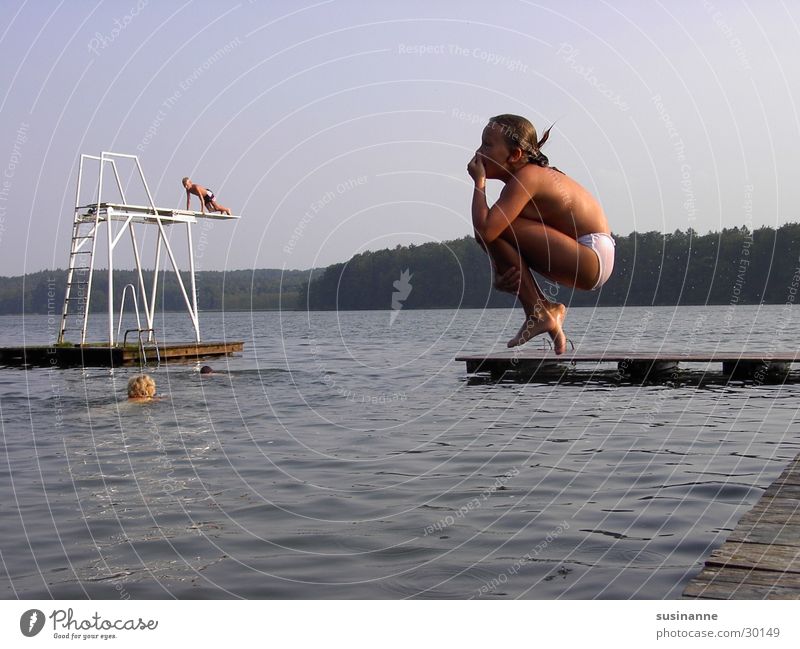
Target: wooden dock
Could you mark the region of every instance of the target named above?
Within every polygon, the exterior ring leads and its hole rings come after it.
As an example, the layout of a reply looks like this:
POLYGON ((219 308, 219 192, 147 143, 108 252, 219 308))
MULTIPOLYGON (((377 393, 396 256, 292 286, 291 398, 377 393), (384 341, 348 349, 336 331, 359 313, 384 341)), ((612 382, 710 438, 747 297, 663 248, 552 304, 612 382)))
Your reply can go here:
POLYGON ((612 365, 612 371, 621 378, 642 380, 667 375, 675 375, 681 368, 681 364, 701 364, 705 366, 713 366, 725 376, 766 380, 784 378, 790 373, 793 363, 800 362, 800 352, 776 352, 754 353, 731 350, 708 352, 668 351, 637 353, 621 351, 583 352, 569 351, 557 357, 552 350, 518 348, 513 350, 482 354, 466 354, 455 357, 457 362, 466 362, 466 369, 469 374, 488 373, 493 378, 550 378, 563 376, 570 371, 578 369, 609 372, 608 364, 612 365))
POLYGON ((196 343, 179 343, 150 345, 146 344, 141 347, 137 344, 110 346, 103 344, 4 347, 0 349, 0 365, 20 367, 47 366, 66 367, 82 366, 87 367, 112 367, 181 360, 198 360, 203 358, 229 355, 243 350, 243 341, 213 341, 196 343))
POLYGON ((722 546, 713 552, 706 561, 703 570, 689 582, 682 596, 689 598, 718 599, 800 599, 800 455, 798 455, 775 482, 766 490, 757 504, 741 518, 736 527, 722 546))

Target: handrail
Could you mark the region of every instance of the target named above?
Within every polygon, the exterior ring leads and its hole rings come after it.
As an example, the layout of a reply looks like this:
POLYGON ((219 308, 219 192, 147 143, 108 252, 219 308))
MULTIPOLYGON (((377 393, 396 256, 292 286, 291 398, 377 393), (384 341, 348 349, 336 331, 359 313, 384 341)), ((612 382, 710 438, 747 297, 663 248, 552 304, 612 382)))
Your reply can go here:
POLYGON ((116 339, 118 345, 119 343, 119 337, 121 329, 123 312, 125 303, 125 299, 128 289, 130 287, 133 300, 137 324, 137 330, 141 331, 141 324, 137 298, 136 297, 136 287, 130 283, 124 287, 120 307, 120 312, 118 322, 118 327, 116 339))
POLYGON ((155 333, 153 329, 127 329, 125 332, 123 342, 123 347, 127 346, 127 335, 132 332, 138 332, 140 338, 139 342, 140 346, 142 343, 140 333, 151 332, 155 333))
POLYGON ((128 333, 135 331, 137 332, 138 336, 139 361, 140 367, 147 362, 146 356, 142 342, 141 337, 141 329, 128 329, 125 333, 123 340, 123 348, 127 346, 127 337, 128 333))
POLYGON ((140 366, 147 363, 146 351, 142 339, 142 334, 146 332, 152 337, 154 347, 156 354, 157 363, 160 364, 161 361, 160 356, 160 352, 157 341, 155 338, 155 329, 126 329, 123 340, 123 347, 127 347, 127 335, 132 332, 137 332, 138 338, 138 343, 140 355, 140 366))

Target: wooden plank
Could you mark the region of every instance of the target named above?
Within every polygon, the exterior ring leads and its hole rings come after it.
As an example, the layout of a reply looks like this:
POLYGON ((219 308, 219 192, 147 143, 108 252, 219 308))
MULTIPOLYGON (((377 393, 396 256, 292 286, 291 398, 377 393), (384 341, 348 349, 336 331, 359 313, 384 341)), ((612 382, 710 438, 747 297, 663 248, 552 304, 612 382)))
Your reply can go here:
POLYGON ((800 474, 800 459, 795 458, 787 467, 781 475, 781 477, 792 475, 800 474))
POLYGON ((730 379, 743 380, 754 380, 770 383, 799 379, 791 373, 792 363, 800 362, 800 351, 771 353, 755 352, 744 352, 736 350, 704 352, 676 351, 662 350, 651 352, 629 352, 617 350, 609 350, 598 352, 580 352, 572 350, 556 357, 553 351, 540 348, 517 348, 510 350, 477 354, 461 354, 454 359, 459 362, 465 362, 468 373, 489 373, 495 379, 503 378, 508 372, 508 378, 544 378, 552 380, 557 377, 549 375, 556 369, 561 368, 564 379, 581 377, 585 380, 586 376, 574 372, 570 375, 571 368, 581 364, 591 364, 599 367, 614 362, 619 379, 641 381, 686 378, 687 372, 680 372, 679 363, 690 363, 706 365, 721 364, 721 373, 730 379))
POLYGON ((568 351, 557 357, 552 350, 530 349, 517 350, 491 352, 479 354, 462 354, 456 357, 455 361, 509 361, 513 359, 520 360, 546 360, 564 363, 581 362, 619 362, 627 360, 654 361, 670 361, 700 363, 732 362, 741 361, 772 363, 800 362, 800 351, 786 351, 770 353, 758 352, 745 352, 734 350, 702 352, 674 351, 662 350, 651 352, 632 352, 621 350, 609 350, 597 352, 588 352, 568 351))
POLYGON ((109 366, 120 363, 122 358, 121 349, 108 347, 68 346, 30 346, 26 347, 8 347, 0 348, 0 364, 19 367, 28 366, 109 366))
POLYGON ((715 583, 741 584, 746 582, 758 586, 768 586, 773 585, 791 589, 797 589, 800 595, 800 575, 793 573, 747 569, 743 568, 715 566, 707 566, 691 581, 710 583, 715 583))
POLYGON ((785 507, 778 507, 777 505, 773 508, 767 507, 760 501, 739 520, 738 526, 747 527, 751 525, 756 525, 777 522, 785 524, 800 524, 800 522, 794 516, 798 509, 797 505, 789 505, 785 507))
POLYGON ((767 585, 754 585, 747 582, 735 583, 716 582, 710 583, 692 580, 687 586, 683 596, 701 599, 734 600, 738 599, 749 600, 789 600, 800 599, 800 593, 794 588, 785 588, 767 585))
POLYGON ((785 482, 781 484, 774 483, 764 492, 764 497, 771 498, 781 498, 794 500, 798 501, 798 506, 800 506, 800 485, 790 484, 785 482))
POLYGON ((774 545, 767 543, 747 543, 727 542, 719 548, 713 551, 706 563, 708 565, 729 566, 786 572, 800 573, 800 547, 789 547, 774 545))
MULTIPOLYGON (((715 579, 709 580, 698 578, 691 580, 684 591, 684 596, 689 597, 707 599, 723 599, 727 600, 738 599, 754 600, 759 599, 800 599, 800 586, 796 585, 783 586, 778 583, 755 583, 748 580, 747 576, 742 575, 739 580, 733 578, 729 580, 719 580, 715 579)), ((770 575, 766 579, 771 580, 776 579, 770 575)))
POLYGON ((689 582, 684 591, 686 597, 725 599, 741 598, 800 599, 800 485, 800 454, 789 463, 778 479, 768 488, 753 508, 744 515, 723 545, 712 552, 701 572, 689 582))
POLYGON ((782 514, 787 518, 794 516, 800 512, 800 504, 797 499, 768 496, 763 496, 752 509, 753 513, 766 512, 782 514))
POLYGON ((800 525, 789 525, 778 522, 760 522, 749 525, 739 525, 729 536, 727 541, 734 542, 757 543, 796 547, 800 538, 800 525))
POLYGON ((797 524, 796 522, 790 523, 786 521, 794 520, 791 517, 787 518, 787 514, 783 512, 766 511, 754 512, 752 510, 740 519, 737 529, 740 526, 745 529, 756 526, 773 524, 784 525, 797 524))
POLYGON ((796 473, 788 475, 779 477, 773 484, 777 486, 788 485, 800 486, 800 476, 796 473))
MULTIPOLYGON (((145 345, 144 349, 146 358, 151 362, 160 356, 162 361, 169 359, 175 360, 208 357, 225 355, 243 350, 243 342, 206 342, 201 343, 173 344, 158 345, 158 356, 155 347, 145 345)), ((123 353, 123 363, 137 363, 140 358, 140 352, 137 346, 126 347, 123 353)))
POLYGON ((800 484, 800 463, 792 462, 792 464, 788 466, 784 472, 779 475, 773 484, 800 484))
MULTIPOLYGON (((94 367, 117 366, 139 362, 139 352, 138 345, 129 345, 125 347, 92 344, 82 345, 10 347, 0 348, 0 365, 21 367, 25 366, 94 367)), ((161 359, 189 359, 227 355, 244 350, 242 341, 211 341, 198 343, 175 343, 158 345, 161 359)), ((155 347, 145 345, 145 352, 148 362, 156 361, 157 356, 155 347)))
MULTIPOLYGON (((225 352, 230 350, 237 351, 242 351, 243 343, 216 343, 182 344, 158 345, 157 349, 162 356, 172 355, 195 355, 205 353, 216 353, 225 352)), ((125 358, 131 357, 133 355, 138 355, 139 351, 138 346, 128 346, 122 350, 125 358)), ((144 350, 148 355, 155 354, 157 346, 145 345, 144 350)))

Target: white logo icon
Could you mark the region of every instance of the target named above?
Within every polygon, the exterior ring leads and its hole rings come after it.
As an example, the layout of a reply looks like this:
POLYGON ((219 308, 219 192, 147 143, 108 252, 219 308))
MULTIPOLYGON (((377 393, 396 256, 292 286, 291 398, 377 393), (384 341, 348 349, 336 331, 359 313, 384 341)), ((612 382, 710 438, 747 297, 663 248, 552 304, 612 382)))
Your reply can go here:
POLYGON ((20 621, 20 631, 27 637, 32 637, 38 634, 42 629, 45 623, 45 617, 43 612, 37 609, 31 609, 22 614, 20 621))
POLYGON ((409 268, 401 272, 400 279, 393 282, 393 286, 395 290, 392 295, 391 311, 390 318, 390 326, 393 325, 403 306, 402 302, 407 299, 413 287, 411 285, 409 280, 413 276, 409 272, 409 268))

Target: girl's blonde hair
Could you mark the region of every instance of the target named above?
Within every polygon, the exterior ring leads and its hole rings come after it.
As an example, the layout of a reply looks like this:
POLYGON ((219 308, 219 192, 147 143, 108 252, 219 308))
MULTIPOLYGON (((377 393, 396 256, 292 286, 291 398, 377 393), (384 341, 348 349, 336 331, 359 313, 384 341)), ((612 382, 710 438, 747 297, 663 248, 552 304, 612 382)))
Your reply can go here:
POLYGON ((156 392, 156 385, 154 380, 147 374, 143 374, 131 378, 128 383, 127 388, 129 398, 151 398, 155 396, 156 392))
MULTIPOLYGON (((541 139, 539 139, 534 125, 526 118, 511 114, 504 114, 490 118, 489 123, 493 128, 498 128, 504 137, 506 143, 509 148, 520 148, 527 157, 529 163, 544 167, 550 166, 548 157, 541 152, 541 148, 548 139, 552 126, 545 131, 541 139)), ((555 171, 561 171, 554 167, 555 171)))

